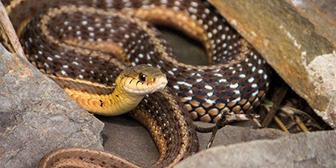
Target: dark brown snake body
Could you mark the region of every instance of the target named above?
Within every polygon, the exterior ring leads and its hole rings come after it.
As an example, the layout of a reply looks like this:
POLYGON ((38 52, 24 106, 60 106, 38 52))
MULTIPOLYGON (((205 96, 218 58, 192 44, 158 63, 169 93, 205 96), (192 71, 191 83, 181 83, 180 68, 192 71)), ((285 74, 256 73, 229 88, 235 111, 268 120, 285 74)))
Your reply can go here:
POLYGON ((161 153, 161 157, 154 167, 161 167, 171 166, 197 150, 197 140, 187 117, 177 105, 182 102, 185 111, 189 113, 192 119, 207 122, 215 122, 223 117, 229 120, 246 120, 253 107, 257 105, 267 89, 269 81, 269 71, 266 63, 252 46, 242 38, 208 2, 199 0, 120 0, 56 1, 44 2, 43 8, 34 8, 34 4, 23 0, 10 2, 4 1, 16 27, 28 58, 39 69, 50 76, 63 87, 75 88, 89 94, 107 94, 111 92, 110 88, 93 88, 92 85, 79 84, 73 81, 64 79, 71 79, 109 86, 113 86, 116 77, 127 65, 148 64, 158 67, 167 74, 169 88, 177 95, 179 103, 167 92, 157 93, 144 99, 133 115, 151 131, 161 153), (202 43, 208 54, 208 61, 210 65, 204 66, 187 65, 176 60, 176 56, 163 40, 159 40, 161 35, 154 28, 143 21, 149 22, 156 25, 165 25, 182 32, 202 43), (23 16, 24 6, 29 6, 34 13, 23 16), (140 112, 150 108, 149 112, 140 112))

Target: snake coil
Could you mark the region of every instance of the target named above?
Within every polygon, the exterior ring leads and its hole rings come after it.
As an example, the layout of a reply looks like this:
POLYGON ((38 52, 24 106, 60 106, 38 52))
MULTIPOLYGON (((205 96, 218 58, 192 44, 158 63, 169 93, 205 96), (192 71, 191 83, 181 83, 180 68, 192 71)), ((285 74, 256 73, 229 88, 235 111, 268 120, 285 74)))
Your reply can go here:
POLYGON ((174 96, 166 92, 161 92, 145 98, 138 109, 151 109, 149 113, 131 113, 150 130, 159 148, 161 155, 160 159, 154 166, 161 167, 172 166, 179 160, 197 151, 195 134, 193 132, 188 116, 195 120, 206 122, 215 122, 223 117, 227 120, 244 120, 265 94, 269 83, 269 72, 267 64, 257 51, 234 30, 227 22, 207 1, 199 0, 121 0, 53 1, 38 1, 34 4, 32 0, 16 0, 12 1, 4 0, 20 38, 28 58, 35 66, 65 88, 80 91, 90 95, 108 95, 113 90, 114 82, 118 74, 129 65, 148 64, 158 68, 165 72, 169 81, 168 86, 179 99, 173 100, 174 96), (178 61, 173 51, 160 36, 159 32, 151 24, 168 26, 184 33, 203 44, 207 53, 209 65, 189 65, 178 61), (189 115, 184 114, 178 106, 180 102, 186 112, 188 110, 189 115), (166 109, 174 110, 174 114, 170 114, 166 109), (35 11, 27 16, 27 10, 35 11), (179 131, 168 131, 176 128, 179 131), (160 114, 155 111, 165 111, 160 114), (160 103, 167 102, 164 106, 160 103))

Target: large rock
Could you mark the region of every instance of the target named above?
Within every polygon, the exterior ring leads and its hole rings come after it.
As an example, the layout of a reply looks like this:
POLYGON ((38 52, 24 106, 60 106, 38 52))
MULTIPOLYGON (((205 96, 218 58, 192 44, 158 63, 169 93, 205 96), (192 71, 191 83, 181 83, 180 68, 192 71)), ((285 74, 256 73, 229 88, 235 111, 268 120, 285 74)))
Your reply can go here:
POLYGON ((19 56, 8 52, 0 44, 0 141, 0 167, 13 168, 23 168, 36 167, 39 160, 44 155, 55 148, 69 146, 78 146, 102 149, 102 140, 100 134, 103 128, 103 123, 98 120, 92 115, 78 107, 55 83, 43 75, 19 56))
MULTIPOLYGON (((103 136, 105 137, 104 146, 105 150, 107 150, 120 156, 145 167, 148 167, 159 158, 159 154, 154 143, 146 129, 136 122, 130 118, 122 116, 118 117, 99 117, 105 123, 105 127, 103 131, 103 136)), ((232 126, 226 126, 217 132, 213 145, 214 146, 226 145, 257 140, 264 139, 276 139, 288 134, 286 134, 280 130, 270 129, 253 129, 244 127, 232 126)), ((210 133, 198 133, 198 136, 201 150, 205 149, 210 137, 210 133)))
POLYGON ((247 167, 251 168, 258 167, 294 167, 313 168, 317 167, 332 168, 336 167, 336 147, 334 143, 336 136, 336 131, 327 131, 323 132, 318 132, 306 134, 302 133, 288 136, 274 140, 261 140, 226 146, 215 147, 201 152, 183 161, 176 166, 176 168, 201 168, 205 167, 218 168, 228 167, 243 168, 247 167))
POLYGON ((276 71, 290 86, 294 91, 307 101, 314 110, 319 115, 334 128, 336 127, 336 57, 335 49, 331 43, 324 37, 315 31, 313 24, 296 12, 293 7, 284 0, 273 1, 245 0, 210 0, 211 2, 246 39, 262 54, 267 61, 276 71))
MULTIPOLYGON (((287 135, 286 133, 276 129, 267 128, 261 129, 255 129, 244 127, 234 126, 230 126, 228 125, 219 130, 216 135, 212 146, 220 146, 225 145, 225 146, 238 143, 253 141, 263 139, 276 139, 281 137, 287 135)), ((198 133, 199 140, 200 146, 201 149, 205 149, 211 136, 211 133, 198 133)))
POLYGON ((311 22, 313 23, 315 28, 317 32, 325 37, 336 46, 336 10, 335 11, 336 1, 334 0, 299 0, 301 1, 295 0, 285 0, 288 2, 293 5, 298 12, 303 16, 307 18, 311 22))
POLYGON ((106 124, 103 131, 104 145, 105 150, 117 155, 141 166, 146 167, 150 167, 159 157, 159 152, 156 147, 154 142, 149 132, 139 123, 130 117, 127 117, 124 115, 120 116, 114 117, 98 117, 106 124))

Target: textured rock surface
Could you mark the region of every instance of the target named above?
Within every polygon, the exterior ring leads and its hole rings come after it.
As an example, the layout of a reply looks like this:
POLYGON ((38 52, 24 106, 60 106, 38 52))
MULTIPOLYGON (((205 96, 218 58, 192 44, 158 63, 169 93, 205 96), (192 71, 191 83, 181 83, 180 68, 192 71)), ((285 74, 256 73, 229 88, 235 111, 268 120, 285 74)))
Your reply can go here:
POLYGON ((332 168, 336 166, 335 156, 336 158, 336 148, 334 144, 334 141, 336 137, 336 131, 326 131, 324 132, 318 132, 306 134, 297 134, 288 136, 274 140, 262 140, 226 146, 215 147, 201 152, 183 161, 175 167, 178 168, 197 168, 210 167, 214 168, 229 167, 243 168, 244 167, 300 167, 308 168, 319 167, 332 168))
MULTIPOLYGON (((213 147, 218 146, 225 145, 225 146, 238 143, 246 142, 263 139, 276 139, 281 137, 287 135, 287 134, 279 130, 266 128, 264 129, 252 129, 244 127, 232 126, 227 126, 223 128, 216 134, 216 135, 215 139, 213 143, 213 147)), ((204 150, 210 138, 211 134, 212 133, 199 133, 198 135, 200 143, 200 148, 204 150)))
MULTIPOLYGON (((68 98, 63 98, 63 93, 61 89, 49 87, 50 81, 41 76, 37 71, 27 69, 27 65, 21 65, 7 56, 7 58, 0 57, 0 102, 8 102, 0 107, 0 166, 6 163, 6 167, 16 167, 14 164, 24 160, 21 164, 29 165, 30 163, 34 164, 38 157, 42 156, 46 152, 54 147, 63 145, 68 146, 89 146, 93 148, 101 148, 98 134, 101 129, 101 124, 93 120, 91 115, 87 115, 87 113, 71 103, 66 103, 68 98), (29 87, 29 92, 24 92, 17 95, 9 95, 9 91, 5 92, 1 91, 4 85, 2 77, 7 76, 10 68, 1 66, 3 62, 11 62, 12 82, 16 84, 19 89, 15 92, 21 92, 29 87), (40 107, 30 108, 21 104, 37 103, 40 107), (17 150, 10 152, 9 148, 14 146, 17 150), (55 141, 59 140, 56 144, 50 142, 55 141), (33 117, 37 119, 27 121, 33 117), (47 127, 51 125, 55 126, 53 128, 47 127), (26 140, 29 138, 33 141, 31 142, 26 140), (19 110, 13 110, 17 106, 19 110), (67 136, 67 138, 61 137, 61 135, 67 136), (14 158, 10 161, 8 157, 14 158), (16 103, 11 101, 16 99, 16 103), (70 120, 73 124, 69 125, 70 120), (51 143, 46 144, 47 140, 51 143), (36 96, 31 98, 32 94, 36 96), (53 99, 48 98, 51 95, 53 99), (15 111, 10 113, 6 111, 15 111), (19 68, 24 70, 18 71, 19 68), (19 65, 22 67, 14 67, 19 65), (32 79, 40 79, 36 81, 32 79), (24 84, 20 84, 23 80, 24 84), (67 105, 59 105, 64 103, 67 105), (46 109, 40 111, 38 109, 46 109), (31 86, 32 82, 34 86, 31 86)), ((103 131, 104 145, 105 149, 137 163, 144 165, 149 165, 155 161, 158 157, 158 152, 149 134, 144 128, 127 117, 122 116, 114 118, 100 118, 107 124, 103 131)), ((283 135, 283 133, 269 129, 256 130, 237 127, 226 127, 219 131, 214 142, 214 146, 221 145, 226 145, 258 139, 274 139, 283 135)), ((187 55, 190 53, 202 52, 196 47, 190 49, 185 47, 177 52, 184 52, 178 55, 187 55)), ((204 148, 209 139, 209 134, 199 134, 201 147, 204 148)), ((204 64, 203 58, 192 59, 186 57, 186 63, 189 59, 191 64, 204 64)), ((309 64, 318 68, 321 61, 326 61, 331 62, 327 55, 325 59, 314 61, 318 64, 309 64)), ((332 76, 326 65, 325 68, 327 76, 332 76)), ((181 43, 172 43, 178 47, 186 45, 181 43)), ((286 151, 287 147, 281 148, 286 151)), ((331 81, 330 86, 333 86, 331 81)))
POLYGON ((65 93, 55 83, 43 76, 40 72, 33 68, 17 55, 13 55, 7 52, 1 45, 0 48, 0 140, 0 167, 17 168, 24 168, 35 167, 41 157, 48 152, 57 147, 72 146, 78 146, 102 149, 100 133, 103 127, 103 123, 94 118, 92 115, 81 109, 71 101, 65 93))
POLYGON ((336 97, 336 67, 336 55, 333 47, 331 43, 317 32, 314 31, 314 26, 310 22, 295 11, 292 6, 283 0, 275 1, 264 1, 252 0, 248 1, 242 0, 210 0, 239 32, 250 42, 255 46, 260 53, 264 56, 267 61, 277 72, 291 87, 296 92, 307 101, 312 108, 326 121, 333 127, 336 127, 336 97), (324 63, 328 62, 327 67, 324 63))
POLYGON ((130 161, 136 163, 145 167, 149 167, 153 163, 159 158, 159 153, 152 138, 147 130, 133 119, 124 115, 123 116, 113 117, 98 117, 105 123, 105 127, 103 131, 104 145, 105 150, 106 150, 130 161))
MULTIPOLYGON (((147 131, 140 125, 130 118, 123 116, 118 117, 108 118, 106 117, 100 119, 105 122, 105 127, 103 132, 104 142, 104 147, 105 149, 122 157, 145 166, 147 167, 158 159, 159 155, 154 143, 147 131)), ((262 139, 275 139, 280 137, 286 135, 286 134, 278 130, 270 129, 250 129, 245 127, 231 126, 227 126, 218 131, 213 146, 226 145, 262 139)), ((199 140, 200 144, 200 150, 205 149, 210 137, 210 134, 198 133, 199 140)))
POLYGON ((332 42, 335 47, 336 45, 336 30, 335 32, 336 26, 336 1, 334 0, 285 0, 288 2, 293 5, 298 12, 302 15, 307 18, 313 23, 315 28, 317 32, 327 38, 328 38, 328 40, 332 42))

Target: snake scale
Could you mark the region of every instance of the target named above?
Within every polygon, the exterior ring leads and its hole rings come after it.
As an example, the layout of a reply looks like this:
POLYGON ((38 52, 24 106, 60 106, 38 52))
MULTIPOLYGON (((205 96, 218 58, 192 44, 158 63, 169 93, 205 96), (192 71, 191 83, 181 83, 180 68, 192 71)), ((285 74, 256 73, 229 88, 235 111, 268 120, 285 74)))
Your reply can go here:
MULTIPOLYGON (((71 0, 64 1, 4 0, 8 12, 17 31, 29 61, 59 84, 71 95, 86 95, 93 96, 96 101, 92 103, 86 104, 75 98, 80 105, 90 111, 105 115, 116 115, 120 113, 110 112, 107 96, 112 94, 117 76, 127 67, 145 64, 150 65, 159 69, 167 75, 169 89, 146 96, 131 115, 149 129, 160 151, 160 158, 152 167, 170 167, 198 150, 197 139, 191 120, 207 122, 215 122, 224 117, 225 120, 245 120, 264 95, 269 83, 269 72, 267 64, 256 50, 235 31, 227 22, 206 0, 86 0, 81 1, 71 0), (163 25, 179 31, 200 42, 206 50, 208 58, 208 65, 190 65, 177 61, 177 57, 167 43, 160 37, 160 33, 151 25, 163 25)), ((137 167, 137 165, 104 152, 78 148, 69 148, 54 151, 42 159, 40 166, 45 167, 56 166, 81 167, 137 167)), ((139 69, 138 80, 142 79, 144 74, 139 69)))

